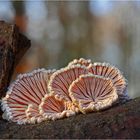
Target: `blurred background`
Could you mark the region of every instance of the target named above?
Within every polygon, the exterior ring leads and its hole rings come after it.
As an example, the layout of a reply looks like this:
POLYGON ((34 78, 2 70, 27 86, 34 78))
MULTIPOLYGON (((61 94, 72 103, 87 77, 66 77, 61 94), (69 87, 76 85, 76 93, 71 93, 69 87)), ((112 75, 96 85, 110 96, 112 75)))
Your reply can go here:
POLYGON ((30 39, 32 43, 31 47, 20 62, 16 69, 15 76, 20 73, 28 72, 38 67, 42 68, 43 67, 47 69, 58 68, 62 67, 67 65, 69 61, 73 60, 75 58, 79 58, 81 57, 90 59, 94 62, 108 62, 117 66, 123 72, 125 76, 128 81, 128 90, 129 94, 132 98, 140 96, 140 27, 140 1, 111 1, 107 0, 71 1, 59 1, 27 0, 20 1, 0 0, 0 20, 4 20, 11 23, 16 23, 19 27, 22 33, 26 35, 30 39))

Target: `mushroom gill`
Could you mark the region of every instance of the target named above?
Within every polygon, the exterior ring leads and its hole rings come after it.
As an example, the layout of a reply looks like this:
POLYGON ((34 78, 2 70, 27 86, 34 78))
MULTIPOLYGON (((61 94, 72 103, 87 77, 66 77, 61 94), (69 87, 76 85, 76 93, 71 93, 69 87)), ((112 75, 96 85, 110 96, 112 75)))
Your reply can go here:
POLYGON ((4 113, 3 117, 11 121, 16 122, 19 124, 31 123, 40 122, 44 119, 43 118, 39 113, 39 109, 38 107, 41 102, 42 98, 46 95, 44 94, 49 94, 48 87, 48 83, 50 76, 54 71, 53 69, 53 71, 42 69, 37 69, 39 70, 34 70, 33 72, 25 74, 20 74, 15 82, 11 84, 11 85, 5 96, 2 100, 2 108, 4 112, 4 113))
POLYGON ((118 96, 116 92, 116 88, 113 86, 112 81, 108 78, 104 78, 104 77, 91 74, 86 74, 88 75, 82 75, 74 81, 71 85, 69 89, 71 99, 72 99, 75 104, 77 104, 81 112, 84 113, 100 110, 110 107, 118 98, 118 96))
POLYGON ((67 101, 71 101, 71 99, 69 95, 69 90, 68 92, 69 87, 73 81, 74 81, 81 75, 89 73, 87 69, 86 68, 86 67, 78 65, 72 65, 74 66, 64 68, 59 70, 53 74, 52 75, 48 86, 50 91, 50 92, 54 93, 55 97, 59 99, 62 99, 67 101))
POLYGON ((91 63, 91 60, 80 58, 81 59, 76 59, 69 63, 68 66, 59 70, 49 70, 41 69, 35 70, 30 73, 24 74, 19 75, 16 81, 12 83, 7 92, 6 95, 2 100, 2 109, 4 112, 2 117, 12 122, 16 122, 19 124, 25 124, 29 123, 31 124, 35 123, 39 123, 45 120, 54 120, 63 118, 68 117, 80 112, 85 113, 91 112, 98 111, 108 108, 118 101, 119 102, 123 100, 124 101, 128 100, 129 98, 127 94, 127 83, 121 72, 115 67, 107 63, 91 63))
POLYGON ((75 113, 75 112, 71 110, 69 110, 68 106, 67 108, 67 104, 64 100, 60 100, 56 99, 53 95, 48 96, 47 94, 42 100, 42 102, 39 107, 40 109, 40 115, 41 113, 43 117, 48 120, 53 120, 60 119, 65 117, 69 117, 76 114, 75 113))
POLYGON ((126 80, 119 69, 114 66, 113 66, 108 63, 94 63, 92 64, 91 64, 88 66, 89 72, 93 73, 91 74, 102 76, 106 78, 110 78, 111 79, 114 86, 116 87, 117 93, 118 94, 120 99, 123 98, 121 99, 125 98, 127 101, 128 97, 126 91, 127 84, 126 80))

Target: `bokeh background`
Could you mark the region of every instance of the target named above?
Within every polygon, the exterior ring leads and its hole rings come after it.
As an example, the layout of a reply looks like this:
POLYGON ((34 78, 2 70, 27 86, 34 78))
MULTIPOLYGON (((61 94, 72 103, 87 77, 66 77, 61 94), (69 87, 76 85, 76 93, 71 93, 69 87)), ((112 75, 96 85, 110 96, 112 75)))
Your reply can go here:
POLYGON ((47 69, 59 68, 67 65, 67 63, 75 58, 79 58, 82 57, 90 59, 94 62, 97 61, 104 62, 108 62, 112 64, 117 66, 123 72, 125 76, 128 80, 128 90, 129 94, 132 98, 140 96, 140 1, 111 1, 107 0, 85 1, 58 1, 26 0, 20 1, 0 0, 0 20, 4 20, 11 23, 16 23, 19 27, 22 33, 24 33, 30 39, 32 43, 31 47, 20 62, 16 70, 13 80, 17 74, 27 72, 39 67, 41 68, 43 67, 47 69))

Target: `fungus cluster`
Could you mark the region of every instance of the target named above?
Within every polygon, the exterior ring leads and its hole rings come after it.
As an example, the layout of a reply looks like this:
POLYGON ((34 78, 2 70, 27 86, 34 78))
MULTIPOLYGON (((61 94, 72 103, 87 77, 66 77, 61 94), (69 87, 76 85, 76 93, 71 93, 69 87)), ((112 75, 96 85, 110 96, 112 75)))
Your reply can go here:
POLYGON ((91 60, 87 60, 82 58, 76 59, 69 63, 66 67, 59 70, 49 70, 41 69, 35 70, 30 73, 24 74, 20 74, 15 82, 11 84, 5 96, 2 100, 3 118, 13 122, 17 122, 19 124, 35 123, 39 123, 45 120, 54 120, 62 118, 71 116, 81 112, 85 114, 89 112, 94 112, 102 110, 108 108, 114 104, 121 101, 128 100, 129 98, 126 92, 127 85, 126 80, 123 76, 121 72, 115 67, 107 63, 92 63, 91 60))

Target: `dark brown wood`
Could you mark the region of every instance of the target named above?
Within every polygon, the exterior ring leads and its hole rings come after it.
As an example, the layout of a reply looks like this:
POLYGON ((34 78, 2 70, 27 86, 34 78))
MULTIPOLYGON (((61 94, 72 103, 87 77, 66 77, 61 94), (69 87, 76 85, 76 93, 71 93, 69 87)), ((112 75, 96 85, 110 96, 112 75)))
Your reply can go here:
POLYGON ((12 24, 7 23, 3 21, 0 21, 0 98, 4 96, 5 96, 6 91, 8 86, 15 67, 19 61, 26 51, 30 46, 30 40, 25 37, 25 36, 20 33, 17 26, 12 24))
POLYGON ((134 99, 124 104, 118 105, 115 106, 107 110, 100 112, 87 114, 85 115, 81 114, 74 116, 65 119, 48 122, 46 121, 39 124, 29 125, 18 125, 15 123, 10 123, 6 121, 2 120, 0 120, 0 138, 7 138, 7 139, 11 138, 15 139, 16 138, 28 138, 36 139, 34 138, 41 139, 45 138, 52 139, 59 139, 63 138, 64 139, 68 138, 69 139, 73 138, 86 139, 101 138, 103 139, 108 138, 112 139, 113 138, 125 139, 127 138, 131 139, 135 138, 140 139, 140 97, 136 99, 134 99))

